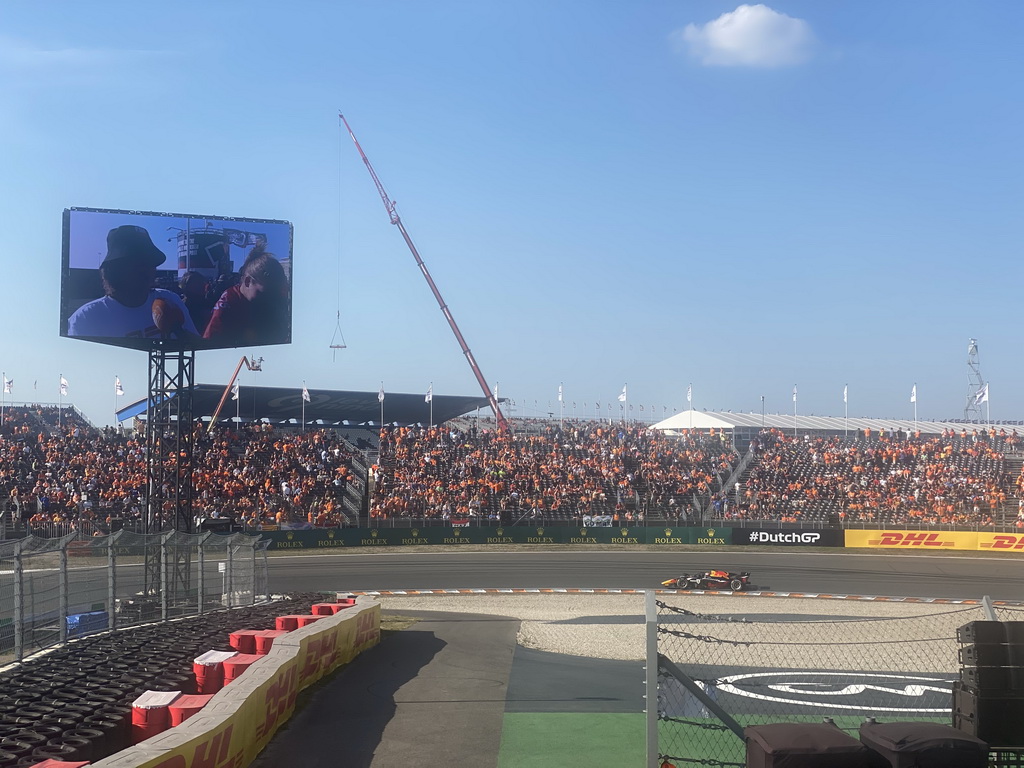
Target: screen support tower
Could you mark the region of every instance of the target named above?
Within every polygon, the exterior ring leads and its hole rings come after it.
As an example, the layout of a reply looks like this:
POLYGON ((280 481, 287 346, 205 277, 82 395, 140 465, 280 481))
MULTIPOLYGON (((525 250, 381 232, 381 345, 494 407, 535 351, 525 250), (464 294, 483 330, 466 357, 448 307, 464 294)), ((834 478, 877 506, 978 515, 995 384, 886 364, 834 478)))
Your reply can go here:
POLYGON ((981 422, 983 420, 980 397, 985 387, 985 382, 980 370, 979 354, 976 339, 970 338, 969 343, 967 364, 968 370, 968 391, 964 413, 964 420, 981 422))
POLYGON ((457 340, 466 359, 494 414, 498 431, 503 433, 508 432, 509 426, 499 406, 497 398, 487 383, 449 308, 446 304, 411 238, 398 215, 395 202, 390 198, 344 116, 338 113, 371 177, 390 217, 391 223, 397 227, 416 262, 457 340))
MULTIPOLYGON (((149 352, 149 385, 146 427, 147 467, 147 485, 145 514, 145 532, 149 534, 172 531, 191 533, 194 529, 192 508, 193 487, 192 483, 194 431, 192 410, 195 364, 195 351, 168 347, 158 340, 149 352)), ((161 573, 160 547, 147 547, 145 562, 145 594, 150 595, 159 591, 166 596, 168 591, 184 600, 190 589, 191 552, 189 547, 176 547, 166 574, 161 573), (164 577, 167 581, 165 590, 160 589, 164 577)))

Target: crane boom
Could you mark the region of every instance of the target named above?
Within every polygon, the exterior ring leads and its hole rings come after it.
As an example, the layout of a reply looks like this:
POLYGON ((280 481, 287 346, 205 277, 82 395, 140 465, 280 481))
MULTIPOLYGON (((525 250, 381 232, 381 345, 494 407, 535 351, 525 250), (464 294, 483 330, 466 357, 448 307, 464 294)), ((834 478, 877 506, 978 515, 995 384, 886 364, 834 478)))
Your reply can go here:
POLYGON ((398 214, 394 202, 389 196, 344 116, 339 111, 339 117, 343 122, 374 183, 388 213, 391 223, 397 227, 429 286, 438 304, 457 340, 495 416, 499 431, 508 432, 509 426, 500 409, 497 399, 491 390, 457 324, 398 214))

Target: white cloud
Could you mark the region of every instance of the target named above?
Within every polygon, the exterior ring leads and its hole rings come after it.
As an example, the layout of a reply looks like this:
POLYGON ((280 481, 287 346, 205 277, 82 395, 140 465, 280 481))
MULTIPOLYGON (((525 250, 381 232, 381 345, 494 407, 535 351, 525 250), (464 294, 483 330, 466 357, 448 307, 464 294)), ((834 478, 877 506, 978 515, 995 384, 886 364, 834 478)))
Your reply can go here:
POLYGON ((806 21, 788 16, 762 4, 750 5, 745 4, 703 25, 691 24, 671 35, 679 49, 687 53, 705 66, 741 66, 767 68, 793 66, 805 62, 811 55, 816 41, 810 26, 806 21))
POLYGON ((4 76, 6 85, 37 86, 42 83, 54 84, 69 80, 77 82, 97 76, 101 77, 165 57, 168 53, 161 51, 66 47, 58 48, 44 48, 29 42, 0 36, 0 73, 4 76))

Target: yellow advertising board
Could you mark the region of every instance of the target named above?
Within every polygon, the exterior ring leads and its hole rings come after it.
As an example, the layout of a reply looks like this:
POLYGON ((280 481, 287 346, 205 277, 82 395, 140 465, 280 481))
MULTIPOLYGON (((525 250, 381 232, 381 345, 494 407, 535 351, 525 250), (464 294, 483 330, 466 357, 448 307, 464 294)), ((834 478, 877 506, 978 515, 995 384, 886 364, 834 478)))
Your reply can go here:
POLYGON ((978 547, 981 550, 999 552, 1020 552, 1024 551, 1024 530, 1020 533, 978 533, 979 540, 978 547))
POLYGON ((986 535, 975 532, 962 532, 906 530, 902 531, 890 530, 849 530, 845 530, 845 548, 879 548, 929 550, 937 551, 946 550, 977 550, 979 546, 979 536, 986 535))
MULTIPOLYGON (((294 639, 286 635, 277 639, 270 654, 214 698, 195 719, 197 725, 206 721, 216 724, 189 734, 188 722, 139 745, 154 751, 143 752, 138 761, 131 760, 130 765, 140 768, 236 768, 249 765, 269 742, 276 731, 293 713, 298 692, 377 643, 380 637, 380 604, 373 604, 346 616, 346 610, 311 625, 317 629, 294 639), (168 748, 163 748, 161 736, 178 731, 181 737, 163 741, 168 748)), ((120 754, 128 759, 131 751, 120 754)))

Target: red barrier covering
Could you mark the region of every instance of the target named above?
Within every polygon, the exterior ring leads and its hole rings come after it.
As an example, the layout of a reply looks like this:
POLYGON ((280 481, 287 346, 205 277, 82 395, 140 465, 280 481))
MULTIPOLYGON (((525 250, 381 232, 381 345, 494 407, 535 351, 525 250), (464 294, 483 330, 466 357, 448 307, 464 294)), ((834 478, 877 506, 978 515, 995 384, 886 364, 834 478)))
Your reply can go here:
POLYGON ((146 691, 137 698, 132 704, 132 743, 136 744, 166 730, 170 727, 170 720, 168 706, 175 699, 181 695, 179 691, 169 692, 146 691))
POLYGON ((263 657, 253 654, 237 654, 229 660, 224 661, 224 685, 226 686, 243 674, 248 667, 263 657))
POLYGON ((229 633, 229 644, 237 651, 244 654, 251 654, 255 653, 255 637, 261 630, 244 629, 229 633))
POLYGON ((307 615, 305 616, 298 616, 298 626, 301 628, 309 625, 325 617, 318 615, 307 615))
POLYGON ((276 638, 289 633, 285 630, 264 630, 255 636, 255 654, 261 656, 266 655, 271 649, 276 638))
POLYGON ((188 695, 184 694, 175 699, 168 707, 171 727, 179 725, 193 715, 197 713, 213 698, 213 694, 199 695, 188 695))
POLYGON ((90 764, 88 761, 62 761, 50 758, 34 764, 30 768, 81 768, 90 764))
POLYGON ((287 615, 276 617, 275 626, 277 630, 291 631, 297 629, 299 625, 298 621, 300 617, 296 615, 287 615))
POLYGON ((196 681, 196 690, 198 694, 214 694, 224 686, 224 669, 223 662, 237 655, 235 652, 210 651, 194 659, 193 668, 196 681))

